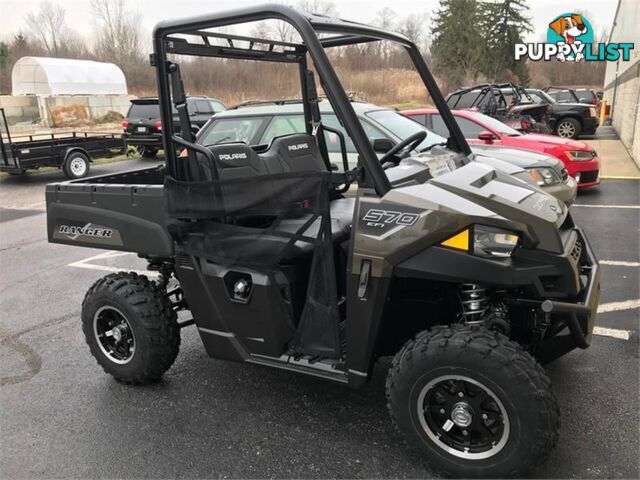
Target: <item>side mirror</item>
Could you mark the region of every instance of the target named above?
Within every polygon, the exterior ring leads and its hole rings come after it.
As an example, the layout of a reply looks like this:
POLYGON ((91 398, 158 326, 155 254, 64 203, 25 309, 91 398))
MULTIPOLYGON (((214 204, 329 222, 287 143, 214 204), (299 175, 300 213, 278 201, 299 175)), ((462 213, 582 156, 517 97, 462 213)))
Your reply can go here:
POLYGON ((488 131, 480 131, 482 132, 478 133, 477 138, 483 141, 491 143, 494 139, 495 138, 494 134, 488 131))
POLYGON ((373 148, 376 153, 386 153, 392 149, 395 145, 393 141, 387 138, 377 138, 372 141, 373 148))

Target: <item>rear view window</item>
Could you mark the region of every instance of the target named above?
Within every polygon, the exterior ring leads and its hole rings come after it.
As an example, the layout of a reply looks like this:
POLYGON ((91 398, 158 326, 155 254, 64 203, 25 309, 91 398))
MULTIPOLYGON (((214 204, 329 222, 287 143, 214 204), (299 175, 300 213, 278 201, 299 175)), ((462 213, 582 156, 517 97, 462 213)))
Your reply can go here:
POLYGON ((135 103, 131 105, 131 106, 127 116, 130 119, 157 119, 160 117, 159 106, 157 103, 135 103))
POLYGON ((596 98, 593 92, 589 90, 577 90, 575 93, 579 100, 586 100, 589 102, 591 102, 596 98))

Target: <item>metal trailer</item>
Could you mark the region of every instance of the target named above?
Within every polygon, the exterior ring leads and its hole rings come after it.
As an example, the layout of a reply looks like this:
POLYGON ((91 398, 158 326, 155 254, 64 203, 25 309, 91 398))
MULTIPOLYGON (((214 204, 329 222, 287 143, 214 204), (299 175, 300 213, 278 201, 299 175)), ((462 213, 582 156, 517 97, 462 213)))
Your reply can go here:
POLYGON ((124 153, 126 149, 122 135, 84 132, 76 132, 39 134, 12 136, 5 115, 4 109, 0 107, 0 172, 6 172, 13 175, 22 175, 28 170, 38 169, 47 166, 60 168, 68 178, 73 179, 83 178, 88 175, 92 158, 117 156, 124 153))

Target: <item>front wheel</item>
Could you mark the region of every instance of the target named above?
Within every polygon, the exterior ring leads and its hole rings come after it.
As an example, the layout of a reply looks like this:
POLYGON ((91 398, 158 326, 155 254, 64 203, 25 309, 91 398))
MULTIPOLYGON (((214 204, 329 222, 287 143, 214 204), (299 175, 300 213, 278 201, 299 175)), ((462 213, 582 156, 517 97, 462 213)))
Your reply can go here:
POLYGON ((103 369, 120 381, 136 384, 144 384, 156 381, 171 367, 178 353, 180 341, 180 334, 176 315, 163 290, 143 276, 132 273, 115 273, 106 276, 96 282, 88 291, 82 304, 82 322, 84 334, 91 352, 103 369))
POLYGON ((387 379, 387 396, 390 413, 397 427, 410 444, 419 448, 433 466, 453 476, 495 478, 518 476, 545 459, 557 442, 559 434, 559 411, 556 400, 550 389, 550 381, 539 364, 517 344, 500 334, 476 327, 454 326, 436 328, 423 332, 405 345, 395 357, 387 379))

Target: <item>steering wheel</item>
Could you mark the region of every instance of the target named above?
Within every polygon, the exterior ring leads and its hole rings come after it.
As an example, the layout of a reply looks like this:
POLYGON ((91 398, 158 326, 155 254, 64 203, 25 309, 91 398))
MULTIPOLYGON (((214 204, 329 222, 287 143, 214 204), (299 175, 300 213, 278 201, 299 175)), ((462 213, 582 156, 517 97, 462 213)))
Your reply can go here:
POLYGON ((380 163, 384 165, 385 163, 389 162, 397 166, 401 160, 396 154, 405 150, 410 151, 416 148, 427 136, 427 132, 423 130, 417 132, 398 143, 383 156, 380 159, 380 163))

